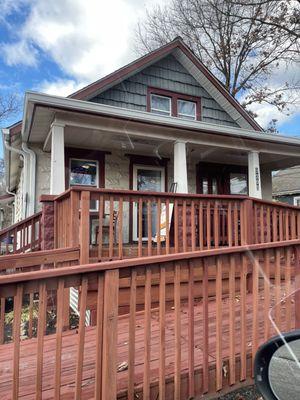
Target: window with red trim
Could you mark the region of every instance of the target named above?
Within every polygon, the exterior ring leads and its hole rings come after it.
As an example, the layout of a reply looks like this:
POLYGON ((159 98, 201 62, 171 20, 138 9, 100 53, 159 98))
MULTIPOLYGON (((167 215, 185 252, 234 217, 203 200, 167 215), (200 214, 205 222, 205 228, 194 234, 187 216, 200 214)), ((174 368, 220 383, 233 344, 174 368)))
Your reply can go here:
POLYGON ((172 116, 184 119, 193 120, 201 120, 201 102, 199 97, 191 96, 187 95, 156 88, 148 88, 147 101, 147 111, 157 114, 161 115, 172 116))

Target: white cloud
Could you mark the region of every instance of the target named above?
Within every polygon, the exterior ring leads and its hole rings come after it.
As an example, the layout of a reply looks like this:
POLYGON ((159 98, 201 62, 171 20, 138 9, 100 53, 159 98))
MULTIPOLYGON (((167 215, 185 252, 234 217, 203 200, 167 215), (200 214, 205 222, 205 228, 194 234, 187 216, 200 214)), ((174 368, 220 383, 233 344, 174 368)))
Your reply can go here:
MULTIPOLYGON (((37 65, 40 57, 44 55, 51 58, 61 69, 65 73, 69 75, 77 81, 92 81, 112 71, 131 59, 133 55, 130 44, 132 29, 136 24, 138 16, 144 9, 145 5, 152 4, 154 0, 147 0, 143 2, 135 0, 113 0, 107 1, 91 0, 17 0, 17 3, 21 1, 27 1, 30 7, 28 14, 23 24, 14 31, 17 35, 17 41, 2 44, 3 55, 8 65, 20 64, 27 65, 37 65)), ((14 4, 9 0, 4 0, 9 11, 14 4)))
POLYGON ((28 42, 24 40, 20 40, 20 41, 10 44, 7 43, 0 46, 2 53, 6 60, 6 63, 10 66, 21 64, 28 66, 37 66, 37 50, 28 42))
POLYGON ((34 90, 44 93, 61 96, 67 96, 73 93, 83 87, 88 83, 84 82, 76 82, 75 80, 69 79, 56 79, 58 80, 51 81, 45 80, 40 83, 34 90))

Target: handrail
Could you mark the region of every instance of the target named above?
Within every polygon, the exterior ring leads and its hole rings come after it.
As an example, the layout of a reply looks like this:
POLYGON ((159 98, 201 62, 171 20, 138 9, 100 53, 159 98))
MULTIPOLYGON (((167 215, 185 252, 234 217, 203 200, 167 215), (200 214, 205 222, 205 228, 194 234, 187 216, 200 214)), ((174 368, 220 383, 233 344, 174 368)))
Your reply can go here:
POLYGON ((207 250, 182 253, 176 253, 165 255, 153 256, 104 262, 64 267, 58 268, 54 270, 44 270, 21 273, 4 276, 0 276, 0 285, 15 283, 33 280, 37 280, 87 273, 93 273, 102 271, 127 268, 141 266, 149 266, 153 264, 159 264, 166 263, 178 260, 189 260, 197 258, 203 258, 211 256, 215 256, 233 254, 270 249, 282 248, 300 245, 300 239, 295 240, 290 240, 266 243, 239 246, 233 247, 219 248, 207 250))
POLYGON ((45 250, 20 254, 13 254, 0 256, 0 271, 7 269, 19 268, 23 268, 45 264, 57 262, 61 262, 75 260, 75 258, 79 259, 79 247, 69 247, 63 248, 49 250, 45 250), (74 257, 76 253, 76 257, 74 257))
POLYGON ((0 237, 20 226, 40 217, 41 217, 42 213, 42 211, 40 211, 26 218, 19 221, 12 225, 8 226, 8 227, 1 230, 0 233, 0 237))

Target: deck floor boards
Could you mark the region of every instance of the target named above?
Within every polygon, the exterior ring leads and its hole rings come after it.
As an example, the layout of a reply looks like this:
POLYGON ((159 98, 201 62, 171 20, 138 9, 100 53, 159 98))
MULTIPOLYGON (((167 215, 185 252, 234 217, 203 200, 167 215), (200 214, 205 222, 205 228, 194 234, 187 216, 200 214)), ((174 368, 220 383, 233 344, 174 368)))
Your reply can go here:
MULTIPOLYGON (((63 332, 62 356, 61 399, 65 400, 74 399, 77 346, 78 330, 74 330, 63 332)), ((31 400, 35 398, 36 363, 36 357, 37 338, 22 340, 20 350, 20 386, 19 399, 26 400, 31 400)), ((94 395, 95 373, 95 357, 96 327, 87 327, 84 346, 83 376, 82 391, 82 399, 92 399, 94 395)), ((43 356, 43 400, 53 399, 55 359, 55 334, 45 336, 43 356)), ((11 400, 12 376, 12 363, 13 345, 9 343, 0 346, 0 399, 5 400, 11 400)), ((137 312, 136 321, 135 366, 135 387, 140 387, 143 382, 144 332, 144 312, 137 312)), ((166 312, 166 378, 173 376, 175 367, 175 341, 174 310, 170 307, 166 312)), ((151 383, 157 382, 159 369, 159 312, 155 308, 151 313, 151 348, 150 379, 151 383)), ((194 303, 195 333, 194 349, 195 353, 195 367, 200 369, 202 362, 203 329, 202 324, 202 302, 198 301, 194 303)), ((118 365, 128 361, 128 344, 129 320, 127 314, 118 318, 118 342, 117 347, 118 365)), ((183 374, 188 371, 188 303, 181 303, 181 370, 183 374)), ((215 322, 216 306, 215 300, 209 300, 209 347, 208 351, 210 364, 215 364, 216 348, 215 338, 216 328, 215 322)), ((222 356, 229 356, 229 303, 227 297, 222 303, 222 356)), ((252 328, 252 295, 247 294, 247 346, 251 352, 252 328)), ((239 354, 241 342, 240 334, 240 323, 239 298, 236 297, 235 326, 236 355, 239 354)), ((118 393, 126 392, 128 381, 128 371, 117 372, 117 383, 118 393)), ((259 309, 259 343, 263 342, 264 314, 263 305, 259 309)), ((263 293, 259 292, 259 302, 263 304, 263 293)), ((200 387, 202 383, 195 381, 196 386, 200 387)), ((271 327, 271 335, 275 334, 274 328, 271 327)), ((281 314, 284 322, 284 309, 281 314)))

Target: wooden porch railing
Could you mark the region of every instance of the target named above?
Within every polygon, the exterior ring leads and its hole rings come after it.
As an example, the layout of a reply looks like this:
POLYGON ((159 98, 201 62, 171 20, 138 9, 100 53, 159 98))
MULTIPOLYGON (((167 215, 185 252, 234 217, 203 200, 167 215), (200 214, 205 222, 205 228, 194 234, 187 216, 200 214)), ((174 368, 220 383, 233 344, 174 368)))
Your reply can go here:
MULTIPOLYGON (((12 334, 0 348, 2 372, 0 376, 0 397, 13 399, 42 398, 42 394, 55 399, 65 396, 76 399, 134 399, 136 395, 144 399, 160 399, 171 398, 183 400, 206 393, 214 393, 229 385, 236 385, 253 376, 252 361, 259 344, 281 330, 289 330, 299 325, 300 296, 299 240, 231 247, 114 261, 85 265, 79 265, 0 276, 0 297, 11 303, 13 310, 13 321, 9 324, 5 318, 5 332, 12 328, 12 334), (67 330, 64 321, 64 294, 69 287, 77 287, 80 291, 79 319, 70 315, 67 330), (33 339, 24 338, 24 317, 29 295, 33 296, 37 326, 33 339), (89 291, 92 287, 96 301, 96 318, 94 326, 86 326, 86 311, 91 301, 89 291), (251 293, 247 291, 246 276, 250 272, 253 276, 251 293), (120 310, 126 303, 128 307, 128 314, 120 315, 120 310)), ((2 312, 6 317, 7 311, 2 305, 2 312)))
POLYGON ((0 231, 0 251, 1 255, 13 253, 14 254, 19 253, 23 253, 27 251, 33 251, 40 250, 41 242, 41 219, 43 213, 39 212, 7 228, 0 231))
POLYGON ((263 243, 300 238, 300 208, 280 203, 267 202, 243 196, 213 196, 186 194, 137 192, 124 190, 89 189, 75 187, 55 199, 55 247, 81 246, 81 262, 86 263, 90 260, 109 260, 193 251, 258 243, 263 243))

